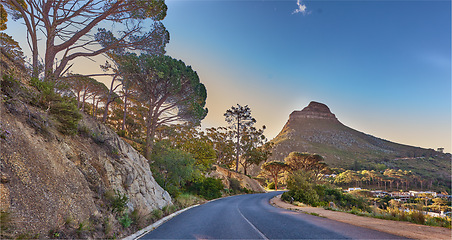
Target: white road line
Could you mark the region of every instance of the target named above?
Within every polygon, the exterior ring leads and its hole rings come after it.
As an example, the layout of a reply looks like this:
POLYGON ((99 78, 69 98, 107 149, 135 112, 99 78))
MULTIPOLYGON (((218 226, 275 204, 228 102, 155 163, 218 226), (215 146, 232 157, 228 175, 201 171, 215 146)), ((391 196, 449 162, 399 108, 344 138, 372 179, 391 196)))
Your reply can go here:
POLYGON ((237 205, 237 209, 240 214, 251 226, 263 239, 268 240, 269 240, 266 236, 253 225, 242 213, 238 207, 237 205))

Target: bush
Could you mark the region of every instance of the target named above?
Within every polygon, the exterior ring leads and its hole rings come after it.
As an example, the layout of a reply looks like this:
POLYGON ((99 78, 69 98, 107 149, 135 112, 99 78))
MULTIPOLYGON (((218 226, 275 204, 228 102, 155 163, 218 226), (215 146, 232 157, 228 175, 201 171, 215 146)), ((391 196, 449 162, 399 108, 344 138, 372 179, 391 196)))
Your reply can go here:
POLYGON ((238 179, 232 178, 228 178, 230 184, 230 188, 233 192, 237 192, 241 191, 242 187, 241 189, 240 181, 236 180, 238 179))
POLYGON ((275 189, 275 184, 276 183, 272 182, 268 184, 267 187, 269 189, 275 189))
POLYGON ((176 198, 174 200, 175 204, 181 209, 203 202, 203 199, 200 198, 195 195, 187 193, 183 193, 185 194, 181 194, 176 198))
POLYGON ((283 194, 283 200, 288 201, 296 201, 313 206, 328 206, 328 202, 334 202, 339 207, 345 210, 361 211, 370 211, 370 207, 365 199, 359 196, 355 196, 347 193, 343 193, 340 189, 335 188, 334 186, 321 184, 316 184, 310 181, 313 177, 310 172, 298 171, 289 176, 287 183, 289 191, 283 194))
POLYGON ((119 220, 119 221, 124 228, 128 228, 132 223, 132 219, 130 218, 128 214, 124 214, 119 220))
POLYGON ((76 102, 72 99, 67 97, 62 97, 60 101, 55 102, 51 104, 50 109, 50 113, 62 124, 57 127, 59 131, 65 134, 76 134, 77 130, 78 123, 82 116, 79 112, 76 102))
POLYGON ((122 194, 118 191, 117 190, 115 191, 110 191, 106 192, 105 196, 106 198, 110 203, 111 207, 111 210, 114 214, 115 212, 121 214, 122 214, 126 208, 129 198, 125 195, 127 194, 122 194))
POLYGON ((208 200, 209 200, 221 197, 222 195, 221 191, 225 188, 221 180, 216 178, 208 177, 207 178, 201 177, 200 179, 193 183, 191 185, 188 190, 203 197, 208 200))
POLYGON ((45 81, 41 81, 33 77, 30 82, 40 93, 36 98, 36 105, 42 108, 50 111, 50 112, 56 119, 61 124, 57 127, 59 131, 64 134, 75 134, 77 131, 77 127, 78 123, 81 118, 81 115, 77 107, 76 99, 70 97, 64 96, 64 97, 55 92, 55 86, 53 82, 45 81))

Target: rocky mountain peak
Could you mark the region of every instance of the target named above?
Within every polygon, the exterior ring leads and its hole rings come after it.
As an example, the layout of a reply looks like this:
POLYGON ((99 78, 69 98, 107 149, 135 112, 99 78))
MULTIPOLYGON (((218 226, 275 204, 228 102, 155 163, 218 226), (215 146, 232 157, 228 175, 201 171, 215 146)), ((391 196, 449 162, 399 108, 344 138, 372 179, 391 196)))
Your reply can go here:
POLYGON ((337 120, 336 116, 332 113, 331 112, 328 106, 322 103, 311 101, 307 107, 300 111, 293 111, 290 115, 290 119, 305 118, 322 119, 326 119, 337 120))

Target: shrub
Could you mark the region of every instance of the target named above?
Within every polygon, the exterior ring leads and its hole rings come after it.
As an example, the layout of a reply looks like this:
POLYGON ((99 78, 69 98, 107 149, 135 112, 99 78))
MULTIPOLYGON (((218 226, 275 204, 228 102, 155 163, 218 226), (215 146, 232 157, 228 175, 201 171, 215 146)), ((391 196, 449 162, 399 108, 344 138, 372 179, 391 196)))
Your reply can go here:
POLYGON ((276 183, 272 182, 268 184, 267 187, 269 189, 275 189, 275 184, 276 183))
POLYGON ((154 221, 162 218, 163 216, 163 211, 160 209, 154 209, 152 212, 152 218, 154 221))
POLYGON ((200 179, 193 183, 191 185, 188 190, 191 192, 195 193, 209 200, 221 197, 222 196, 221 192, 224 188, 224 185, 223 185, 221 180, 216 178, 208 177, 207 178, 201 177, 200 179))
POLYGON ((203 200, 195 195, 187 193, 185 193, 178 196, 178 197, 174 199, 175 204, 180 208, 184 208, 197 204, 201 203, 203 200))
POLYGON ((130 218, 128 214, 124 214, 119 220, 119 221, 124 228, 128 228, 132 223, 132 219, 130 218))
POLYGON ((122 194, 117 190, 113 191, 109 190, 111 191, 107 191, 105 194, 106 199, 110 202, 111 208, 111 210, 114 214, 115 212, 121 214, 122 214, 126 208, 129 198, 125 195, 127 194, 122 194))
POLYGON ((57 127, 59 131, 65 134, 76 134, 77 130, 78 123, 81 118, 81 115, 74 100, 70 98, 66 97, 62 97, 60 101, 55 102, 51 104, 50 113, 62 124, 57 127))
POLYGON ((234 192, 241 191, 241 188, 240 181, 236 180, 238 179, 232 178, 228 178, 230 185, 230 189, 234 192))

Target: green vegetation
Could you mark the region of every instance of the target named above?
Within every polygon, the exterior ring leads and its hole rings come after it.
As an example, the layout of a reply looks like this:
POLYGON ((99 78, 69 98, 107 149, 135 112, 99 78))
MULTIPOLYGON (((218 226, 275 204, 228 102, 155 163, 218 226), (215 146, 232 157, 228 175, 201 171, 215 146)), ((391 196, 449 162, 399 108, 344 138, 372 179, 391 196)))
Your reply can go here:
MULTIPOLYGON (((313 206, 321 206, 327 209, 338 211, 342 211, 362 216, 366 216, 401 221, 407 221, 419 224, 423 224, 451 228, 451 219, 448 217, 432 217, 426 214, 422 211, 451 211, 450 202, 442 198, 433 198, 427 194, 421 194, 419 198, 410 198, 405 204, 395 200, 388 196, 381 198, 373 197, 369 190, 358 190, 348 193, 344 193, 341 188, 337 187, 333 183, 345 185, 356 185, 359 183, 374 184, 379 181, 383 182, 387 181, 390 185, 403 186, 404 183, 407 188, 413 179, 417 179, 411 172, 407 171, 388 169, 381 173, 374 171, 369 171, 365 170, 361 171, 346 170, 339 174, 334 180, 329 182, 325 179, 319 178, 316 174, 315 165, 320 161, 313 161, 306 165, 306 161, 290 159, 289 163, 293 166, 299 166, 290 168, 286 178, 287 187, 289 191, 282 194, 281 200, 293 203, 301 203, 313 206)), ((309 156, 309 154, 297 154, 301 156, 309 156)))

